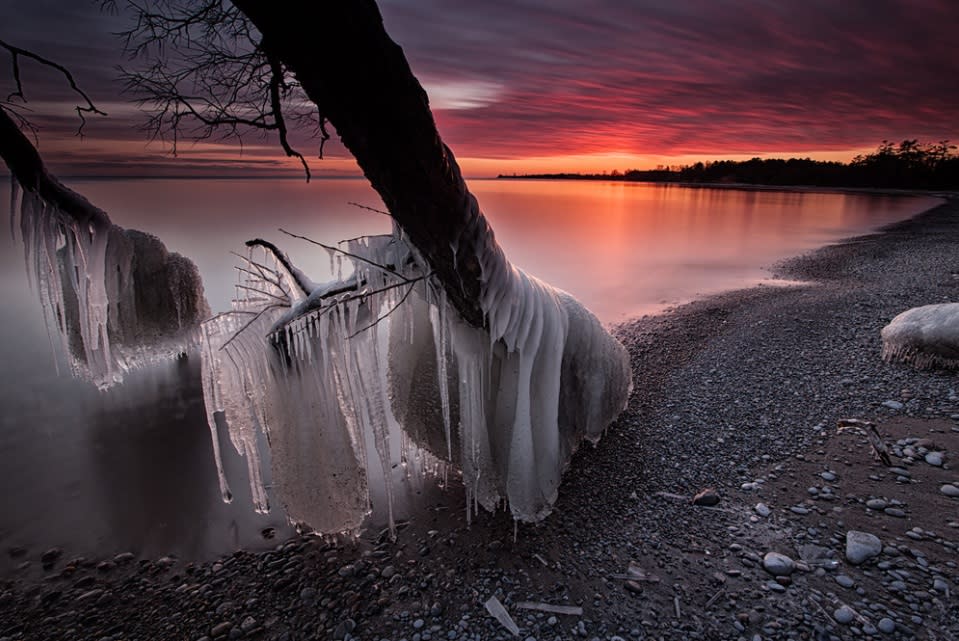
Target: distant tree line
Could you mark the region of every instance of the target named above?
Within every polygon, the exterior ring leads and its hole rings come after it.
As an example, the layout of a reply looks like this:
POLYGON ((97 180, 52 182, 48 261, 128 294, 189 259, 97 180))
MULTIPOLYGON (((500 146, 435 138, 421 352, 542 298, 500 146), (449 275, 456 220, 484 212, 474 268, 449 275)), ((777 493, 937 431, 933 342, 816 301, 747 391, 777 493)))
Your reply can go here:
POLYGON ((956 146, 944 141, 933 144, 923 144, 914 139, 895 144, 885 140, 874 153, 856 156, 850 163, 812 160, 808 158, 772 159, 755 158, 745 161, 720 160, 678 167, 659 167, 653 170, 630 170, 599 174, 580 174, 570 173, 500 176, 502 178, 536 178, 730 184, 748 184, 782 186, 813 186, 924 189, 959 189, 959 157, 956 146))

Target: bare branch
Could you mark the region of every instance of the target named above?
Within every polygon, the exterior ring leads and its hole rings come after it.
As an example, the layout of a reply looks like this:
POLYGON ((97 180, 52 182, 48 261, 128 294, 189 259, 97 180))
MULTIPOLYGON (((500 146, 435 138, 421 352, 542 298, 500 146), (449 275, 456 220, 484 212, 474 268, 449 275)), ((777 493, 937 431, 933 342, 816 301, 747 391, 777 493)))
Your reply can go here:
MULTIPOLYGON (((413 290, 415 285, 415 280, 409 284, 409 287, 399 301, 387 312, 379 317, 371 324, 355 332, 347 338, 351 339, 359 334, 368 330, 376 326, 383 320, 388 317, 405 302, 413 290)), ((425 278, 430 275, 425 276, 420 278, 425 278)))
MULTIPOLYGON (((274 122, 279 134, 280 143, 288 157, 295 157, 299 159, 305 171, 308 183, 311 177, 310 170, 303 155, 291 147, 288 140, 286 124, 283 115, 281 103, 281 87, 283 76, 283 72, 280 62, 275 56, 267 55, 267 59, 271 70, 270 85, 270 100, 274 122)), ((321 157, 322 155, 322 143, 321 145, 321 157)))
POLYGON ((373 212, 384 215, 392 217, 389 212, 368 206, 357 203, 352 201, 348 201, 347 204, 355 207, 373 212))
MULTIPOLYGON (((77 135, 82 137, 86 120, 83 114, 94 114, 107 117, 107 113, 99 109, 85 92, 80 88, 70 71, 65 67, 33 52, 10 44, 0 38, 0 46, 9 52, 11 56, 12 71, 16 89, 7 98, 7 102, 11 103, 15 97, 23 103, 27 102, 24 92, 19 61, 21 57, 33 60, 40 64, 54 69, 62 74, 66 79, 71 89, 84 100, 85 105, 76 105, 75 109, 80 120, 77 135)), ((35 135, 37 129, 26 120, 21 114, 16 115, 19 124, 24 125, 35 135)))
MULTIPOLYGON (((286 156, 298 159, 309 182, 311 174, 306 158, 294 146, 291 139, 292 128, 302 129, 320 139, 320 158, 323 144, 329 138, 323 118, 305 97, 299 83, 279 60, 264 53, 261 35, 232 3, 225 0, 125 0, 122 4, 133 13, 133 27, 119 34, 132 61, 130 69, 122 69, 126 91, 136 96, 140 106, 148 115, 143 127, 151 138, 170 144, 173 154, 183 137, 195 140, 236 140, 242 148, 245 136, 252 133, 263 137, 275 132, 286 156)), ((115 10, 118 2, 107 0, 107 8, 115 10)))
POLYGON ((302 235, 294 234, 279 227, 280 232, 292 237, 304 240, 318 246, 330 251, 342 254, 350 258, 372 266, 383 271, 389 275, 399 278, 405 282, 412 282, 412 279, 407 278, 389 266, 382 265, 364 257, 351 253, 339 248, 325 244, 302 235))

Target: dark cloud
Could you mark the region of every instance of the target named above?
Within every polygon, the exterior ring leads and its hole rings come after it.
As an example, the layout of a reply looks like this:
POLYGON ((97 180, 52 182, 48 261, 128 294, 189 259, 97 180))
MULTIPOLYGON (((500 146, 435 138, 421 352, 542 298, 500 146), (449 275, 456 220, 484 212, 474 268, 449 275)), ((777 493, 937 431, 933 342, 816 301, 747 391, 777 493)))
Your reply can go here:
MULTIPOLYGON (((949 0, 806 0, 802 2, 690 0, 466 1, 432 0, 380 0, 388 31, 404 48, 415 72, 430 90, 441 132, 460 157, 506 158, 611 152, 645 155, 722 154, 839 149, 873 146, 885 138, 919 137, 927 140, 959 137, 959 57, 954 52, 959 23, 959 3, 949 0)), ((114 68, 124 62, 115 33, 123 27, 125 17, 99 14, 94 3, 41 0, 4 0, 0 9, 0 36, 66 63, 95 99, 121 106, 106 123, 96 123, 96 134, 110 140, 143 140, 135 126, 143 118, 123 106, 114 68)), ((68 90, 51 72, 24 68, 29 97, 36 101, 62 101, 68 90)), ((55 119, 43 120, 45 136, 69 138, 75 125, 65 104, 55 119)), ((0 90, 9 89, 9 74, 0 72, 0 90)))

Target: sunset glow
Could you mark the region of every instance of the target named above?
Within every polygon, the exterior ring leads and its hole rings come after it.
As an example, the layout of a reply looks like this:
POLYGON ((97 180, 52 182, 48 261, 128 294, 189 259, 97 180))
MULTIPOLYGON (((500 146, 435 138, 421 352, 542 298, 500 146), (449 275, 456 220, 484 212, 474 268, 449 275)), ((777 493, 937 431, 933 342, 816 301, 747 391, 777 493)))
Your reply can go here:
MULTIPOLYGON (((388 0, 380 3, 387 28, 403 49, 429 95, 439 130, 469 176, 554 172, 605 172, 683 165, 699 161, 761 157, 795 157, 847 161, 888 139, 919 138, 926 141, 959 138, 959 91, 954 80, 959 74, 953 42, 959 19, 955 3, 943 0, 831 3, 747 3, 730 12, 723 3, 623 3, 610 0, 596 6, 562 2, 533 5, 388 0)), ((85 139, 75 137, 77 123, 69 90, 55 74, 27 63, 22 66, 32 116, 40 126, 39 147, 56 172, 73 175, 270 175, 303 173, 296 161, 285 157, 273 136, 246 135, 242 146, 234 139, 181 142, 175 158, 164 141, 148 142, 148 135, 138 129, 146 120, 117 82, 117 65, 130 65, 113 33, 124 28, 126 17, 103 14, 84 4, 9 0, 0 9, 5 38, 65 62, 109 117, 88 120, 85 139)), ((317 144, 302 130, 291 134, 316 175, 359 175, 349 154, 335 139, 327 145, 325 161, 317 160, 317 144)), ((10 74, 0 74, 0 92, 12 90, 10 74)))

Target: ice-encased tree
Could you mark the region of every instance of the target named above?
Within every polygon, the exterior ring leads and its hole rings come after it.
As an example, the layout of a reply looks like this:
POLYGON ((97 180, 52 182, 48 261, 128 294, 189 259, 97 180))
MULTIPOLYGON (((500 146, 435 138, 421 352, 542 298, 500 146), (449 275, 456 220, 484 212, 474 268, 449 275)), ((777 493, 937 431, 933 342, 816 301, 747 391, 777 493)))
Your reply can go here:
MULTIPOLYGON (((249 457, 255 486, 258 470, 255 433, 262 428, 269 436, 274 487, 291 516, 328 531, 356 527, 366 510, 366 482, 372 466, 381 466, 388 484, 391 452, 414 445, 459 467, 473 504, 491 508, 505 500, 515 518, 531 521, 548 515, 572 452, 584 439, 595 441, 624 407, 632 384, 627 352, 578 301, 518 269, 508 261, 450 151, 438 134, 425 92, 413 74, 401 49, 388 35, 373 0, 280 1, 158 0, 148 12, 133 6, 138 20, 127 36, 128 46, 151 64, 127 77, 152 111, 156 132, 188 133, 186 122, 202 137, 246 127, 277 133, 286 153, 304 160, 287 139, 291 108, 300 121, 304 104, 315 105, 314 120, 323 139, 329 122, 385 204, 396 225, 392 236, 357 240, 333 254, 353 264, 339 281, 314 285, 276 248, 260 242, 243 262, 235 310, 204 325, 204 381, 212 429, 225 418, 235 445, 249 457)), ((257 506, 265 509, 266 493, 256 487, 257 506)))
POLYGON ((11 172, 10 213, 11 236, 19 229, 25 252, 27 272, 41 304, 52 344, 60 346, 74 373, 104 389, 121 381, 125 371, 141 364, 187 352, 200 322, 210 315, 199 274, 192 261, 169 251, 156 236, 112 224, 106 213, 66 186, 50 172, 24 131, 33 127, 22 111, 25 104, 20 65, 23 59, 58 70, 83 102, 76 109, 82 128, 84 113, 104 115, 78 86, 67 68, 38 55, 0 40, 0 47, 10 53, 16 90, 0 104, 0 155, 11 172))

